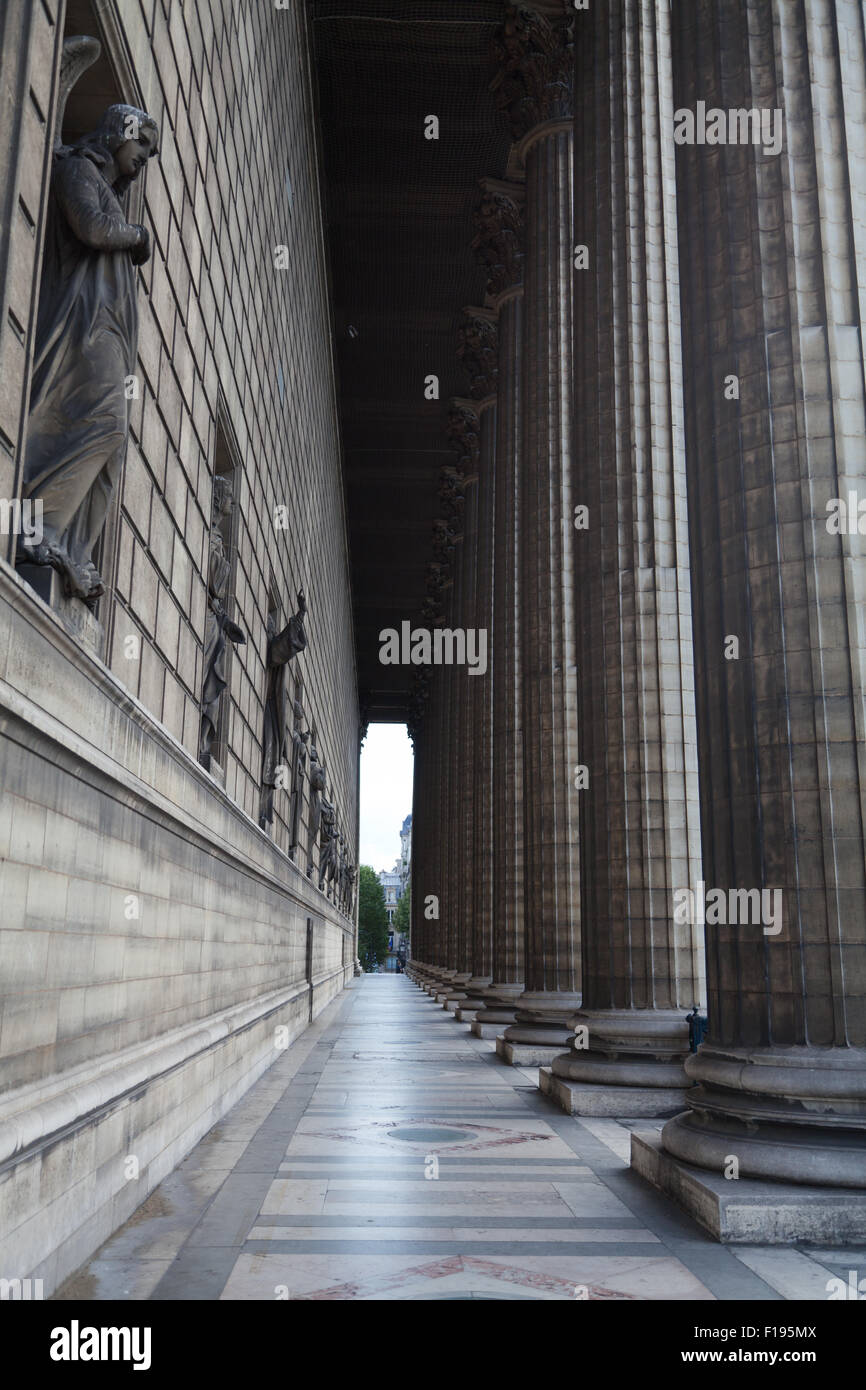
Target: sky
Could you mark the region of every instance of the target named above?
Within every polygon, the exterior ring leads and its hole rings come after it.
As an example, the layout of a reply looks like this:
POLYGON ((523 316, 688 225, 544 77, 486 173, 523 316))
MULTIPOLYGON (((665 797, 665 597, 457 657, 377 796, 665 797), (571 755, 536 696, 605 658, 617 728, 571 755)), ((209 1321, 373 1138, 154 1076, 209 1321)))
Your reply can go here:
POLYGON ((403 820, 412 812, 413 750, 404 724, 370 724, 361 752, 360 769, 360 862, 372 866, 377 872, 391 869, 400 855, 400 830, 403 820))

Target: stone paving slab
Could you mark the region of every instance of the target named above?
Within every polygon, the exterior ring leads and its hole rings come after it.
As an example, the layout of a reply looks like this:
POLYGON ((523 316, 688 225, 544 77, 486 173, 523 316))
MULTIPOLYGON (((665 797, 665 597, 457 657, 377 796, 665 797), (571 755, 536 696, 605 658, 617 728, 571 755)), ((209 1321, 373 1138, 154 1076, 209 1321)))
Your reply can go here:
POLYGON ((71 1298, 373 1301, 459 1299, 699 1301, 826 1298, 827 1281, 854 1268, 866 1275, 866 1249, 847 1252, 720 1246, 674 1204, 641 1181, 627 1166, 632 1135, 657 1136, 659 1124, 566 1115, 537 1089, 537 1071, 508 1066, 496 1054, 494 1041, 476 1038, 402 975, 384 980, 361 979, 340 996, 57 1296, 71 1298))

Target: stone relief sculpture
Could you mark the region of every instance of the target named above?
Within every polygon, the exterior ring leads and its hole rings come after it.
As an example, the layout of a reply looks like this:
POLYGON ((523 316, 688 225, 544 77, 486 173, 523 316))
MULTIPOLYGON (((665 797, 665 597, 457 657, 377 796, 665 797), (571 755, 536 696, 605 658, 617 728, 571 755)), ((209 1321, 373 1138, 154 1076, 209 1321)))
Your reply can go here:
POLYGON ((336 874, 337 892, 336 896, 339 907, 343 910, 345 906, 346 884, 346 878, 348 862, 345 837, 341 831, 338 837, 338 858, 336 874))
POLYGON ((330 895, 337 867, 337 838, 335 806, 322 796, 321 811, 319 889, 328 891, 330 895))
MULTIPOLYGON (((121 470, 128 429, 126 379, 135 372, 138 328, 135 267, 150 258, 149 234, 143 226, 127 223, 119 199, 158 148, 158 125, 145 111, 122 104, 109 106, 96 129, 72 145, 55 147, 49 198, 24 467, 23 495, 42 507, 42 540, 19 543, 18 562, 56 568, 62 577, 66 594, 92 604, 105 590, 92 559, 121 470)), ((61 95, 62 106, 80 72, 99 55, 92 39, 72 39, 81 51, 64 63, 65 89, 61 95)))
MULTIPOLYGON (((304 594, 302 589, 297 596, 298 610, 279 634, 275 632, 276 623, 271 615, 268 620, 267 665, 267 687, 264 716, 263 763, 260 811, 260 825, 265 829, 273 822, 273 804, 279 766, 285 762, 286 750, 286 711, 285 666, 307 645, 304 624, 307 608, 304 594)), ((293 732, 292 781, 293 796, 295 783, 295 767, 297 751, 293 732)), ((296 718, 298 702, 294 701, 296 718)))
POLYGON ((307 742, 311 733, 302 731, 303 711, 300 702, 296 700, 294 704, 294 721, 292 737, 290 840, 290 856, 294 859, 299 841, 304 774, 307 754, 307 742))
POLYGON ((314 734, 310 747, 310 819, 307 876, 312 878, 314 869, 314 850, 318 839, 321 820, 326 775, 324 765, 320 763, 314 734))
POLYGON ((208 578, 208 603, 204 653, 204 670, 199 760, 206 769, 210 769, 212 748, 216 733, 220 700, 227 683, 225 657, 227 640, 237 645, 245 644, 246 638, 241 628, 229 618, 225 608, 231 575, 231 563, 227 554, 222 528, 232 509, 233 499, 230 478, 220 475, 214 478, 208 578))

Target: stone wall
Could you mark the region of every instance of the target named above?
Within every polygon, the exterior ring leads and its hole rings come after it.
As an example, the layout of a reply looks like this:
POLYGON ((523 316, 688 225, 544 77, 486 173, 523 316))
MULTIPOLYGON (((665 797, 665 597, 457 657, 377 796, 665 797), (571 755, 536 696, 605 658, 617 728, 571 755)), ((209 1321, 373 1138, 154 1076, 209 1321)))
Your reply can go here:
MULTIPOLYGON (((154 255, 139 273, 139 368, 123 482, 103 541, 101 568, 109 584, 86 648, 9 566, 0 561, 0 976, 0 1232, 6 1277, 35 1275, 52 1289, 124 1219, 352 976, 354 925, 306 876, 308 802, 305 797, 297 866, 289 859, 289 790, 276 791, 273 835, 258 828, 268 608, 277 602, 281 627, 306 589, 308 645, 286 673, 290 699, 301 680, 306 729, 314 727, 339 825, 356 860, 358 720, 341 467, 304 8, 125 1, 107 5, 100 36, 122 99, 142 104, 161 124, 160 155, 150 162, 140 200, 154 255), (236 498, 234 610, 248 641, 231 652, 219 744, 224 784, 197 763, 211 497, 214 473, 231 464, 236 498), (287 269, 275 269, 275 247, 285 246, 287 269), (273 524, 279 506, 287 507, 288 528, 273 524)), ((27 93, 24 124, 4 126, 0 166, 13 179, 1 231, 13 258, 0 261, 0 432, 8 496, 18 476, 61 32, 80 32, 88 5, 47 3, 33 8, 29 41, 3 48, 2 94, 27 93), (7 231, 24 204, 31 243, 7 231)))

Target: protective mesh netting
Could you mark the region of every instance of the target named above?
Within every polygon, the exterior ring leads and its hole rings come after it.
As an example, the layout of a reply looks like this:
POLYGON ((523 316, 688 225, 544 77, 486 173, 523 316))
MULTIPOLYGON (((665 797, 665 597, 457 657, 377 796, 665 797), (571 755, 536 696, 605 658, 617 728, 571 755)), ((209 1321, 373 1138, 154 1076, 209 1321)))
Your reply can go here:
POLYGON ((345 392, 363 400, 418 396, 418 368, 441 369, 453 393, 464 389, 449 334, 462 304, 475 302, 483 292, 484 278, 471 253, 472 215, 479 177, 503 175, 509 147, 508 133, 488 91, 490 41, 504 11, 500 0, 312 0, 313 28, 323 136, 329 234, 337 307, 358 331, 357 350, 345 355, 345 392), (425 116, 439 117, 439 140, 424 139, 425 116))
MULTIPOLYGON (((387 511, 390 557, 406 615, 422 603, 439 468, 449 458, 442 425, 448 396, 467 394, 467 382, 454 352, 461 307, 481 303, 486 279, 471 250, 480 177, 504 177, 511 137, 488 89, 494 71, 489 46, 505 12, 502 0, 310 0, 318 101, 322 131, 327 233, 333 280, 356 608, 360 626, 375 625, 373 585, 363 566, 373 563, 378 540, 369 527, 370 488, 387 511), (433 372, 440 378, 440 401, 424 401, 423 379, 433 372), (438 116, 439 140, 424 139, 425 117, 438 116)), ((365 664, 359 632, 359 664, 365 664)))

